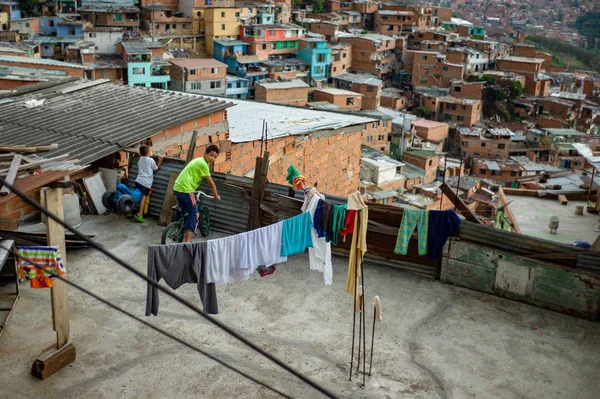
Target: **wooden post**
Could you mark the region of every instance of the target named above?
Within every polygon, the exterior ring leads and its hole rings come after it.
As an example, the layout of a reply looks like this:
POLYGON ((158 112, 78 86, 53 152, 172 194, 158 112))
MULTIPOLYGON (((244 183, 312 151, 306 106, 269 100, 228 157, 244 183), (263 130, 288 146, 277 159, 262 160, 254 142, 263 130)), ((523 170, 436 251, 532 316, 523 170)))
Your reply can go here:
MULTIPOLYGON (((32 375, 43 380, 74 361, 76 354, 74 344, 69 342, 70 330, 67 284, 61 280, 55 279, 51 291, 51 297, 53 328, 56 332, 57 342, 39 355, 32 366, 32 375)), ((72 182, 58 182, 45 191, 46 199, 46 208, 60 219, 64 220, 62 201, 62 188, 70 186, 72 182)), ((60 247, 62 263, 67 267, 65 238, 64 227, 48 217, 47 222, 47 245, 60 247)))
POLYGON ((173 194, 173 188, 176 180, 180 172, 171 171, 167 189, 159 218, 158 224, 161 226, 165 226, 171 222, 172 217, 173 213, 172 208, 176 203, 176 198, 173 194))
POLYGON ((253 182, 251 211, 249 215, 248 225, 248 229, 251 230, 261 227, 261 212, 260 205, 263 200, 266 186, 269 162, 269 152, 265 150, 263 158, 257 156, 256 161, 253 182))
POLYGON ((190 161, 194 159, 194 151, 195 151, 198 132, 199 131, 195 130, 194 129, 191 140, 189 143, 188 151, 187 153, 185 165, 187 165, 190 161))

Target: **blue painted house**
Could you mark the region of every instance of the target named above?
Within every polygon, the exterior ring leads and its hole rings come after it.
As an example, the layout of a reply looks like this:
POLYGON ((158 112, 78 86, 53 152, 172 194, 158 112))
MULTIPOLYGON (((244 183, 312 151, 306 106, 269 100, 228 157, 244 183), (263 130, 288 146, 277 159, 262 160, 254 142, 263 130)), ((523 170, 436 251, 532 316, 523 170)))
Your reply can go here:
POLYGON ((162 59, 162 56, 153 56, 152 49, 162 48, 161 42, 143 42, 125 41, 121 43, 123 50, 123 58, 127 65, 126 78, 128 86, 139 86, 156 88, 161 89, 167 89, 170 81, 170 76, 168 68, 170 64, 162 59))
POLYGON ((249 97, 253 97, 254 83, 259 80, 266 79, 268 72, 266 67, 260 65, 260 59, 255 55, 248 55, 248 43, 235 39, 214 39, 214 58, 226 64, 228 73, 248 80, 249 97))
POLYGON ((39 18, 39 33, 48 36, 57 36, 58 32, 58 23, 64 19, 58 16, 43 16, 39 18))
POLYGON ((233 98, 244 99, 250 98, 249 87, 249 80, 244 78, 239 77, 230 75, 226 75, 226 87, 225 96, 233 98))
POLYGON ((297 57, 309 63, 310 65, 310 77, 316 82, 327 79, 327 72, 331 63, 331 49, 327 45, 327 41, 319 38, 303 38, 299 40, 299 50, 297 57))
POLYGON ((2 0, 4 1, 0 1, 0 12, 4 12, 8 13, 9 17, 9 20, 21 19, 22 17, 20 6, 18 1, 8 1, 2 0))
POLYGON ((63 38, 69 36, 80 38, 83 38, 84 31, 83 27, 84 21, 79 21, 63 20, 57 23, 57 29, 56 36, 59 38, 63 38))

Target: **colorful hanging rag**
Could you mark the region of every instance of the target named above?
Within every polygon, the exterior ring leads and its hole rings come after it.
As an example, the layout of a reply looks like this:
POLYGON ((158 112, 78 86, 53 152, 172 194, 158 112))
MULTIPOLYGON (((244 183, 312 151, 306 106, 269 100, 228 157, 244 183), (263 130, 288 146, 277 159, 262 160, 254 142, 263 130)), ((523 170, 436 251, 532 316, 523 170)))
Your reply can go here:
POLYGON ((18 262, 21 280, 26 277, 30 279, 31 288, 52 288, 55 275, 62 275, 66 272, 66 268, 62 262, 60 250, 58 246, 17 246, 17 252, 19 257, 18 262))
POLYGON ((357 288, 357 279, 362 274, 360 269, 362 262, 362 258, 367 251, 367 245, 366 240, 368 221, 368 208, 361 196, 360 192, 356 192, 348 196, 347 208, 348 212, 353 210, 358 212, 354 213, 353 226, 353 232, 349 260, 348 274, 347 279, 346 292, 351 295, 355 295, 357 288))

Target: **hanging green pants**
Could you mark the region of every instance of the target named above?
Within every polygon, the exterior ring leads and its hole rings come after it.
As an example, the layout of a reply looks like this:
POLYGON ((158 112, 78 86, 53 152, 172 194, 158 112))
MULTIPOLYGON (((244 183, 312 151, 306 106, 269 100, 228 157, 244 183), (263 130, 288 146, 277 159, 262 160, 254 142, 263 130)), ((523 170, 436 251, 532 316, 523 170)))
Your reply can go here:
POLYGON ((398 233, 397 241, 394 251, 395 254, 406 255, 408 251, 408 244, 412 234, 417 227, 418 233, 418 254, 421 256, 427 255, 428 220, 429 213, 426 211, 410 209, 404 209, 403 212, 402 221, 398 233))

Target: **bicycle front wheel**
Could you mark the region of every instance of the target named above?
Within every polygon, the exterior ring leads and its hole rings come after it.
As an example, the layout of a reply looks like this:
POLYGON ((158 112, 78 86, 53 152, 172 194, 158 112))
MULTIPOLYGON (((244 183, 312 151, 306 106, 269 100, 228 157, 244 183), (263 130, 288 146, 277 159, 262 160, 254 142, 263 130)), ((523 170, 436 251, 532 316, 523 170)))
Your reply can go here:
POLYGON ((199 210, 198 231, 199 229, 200 234, 204 237, 208 236, 210 228, 210 217, 208 208, 202 206, 199 210))
POLYGON ((177 221, 171 223, 167 225, 163 232, 161 240, 161 244, 170 244, 179 243, 183 242, 184 232, 182 223, 177 221))

